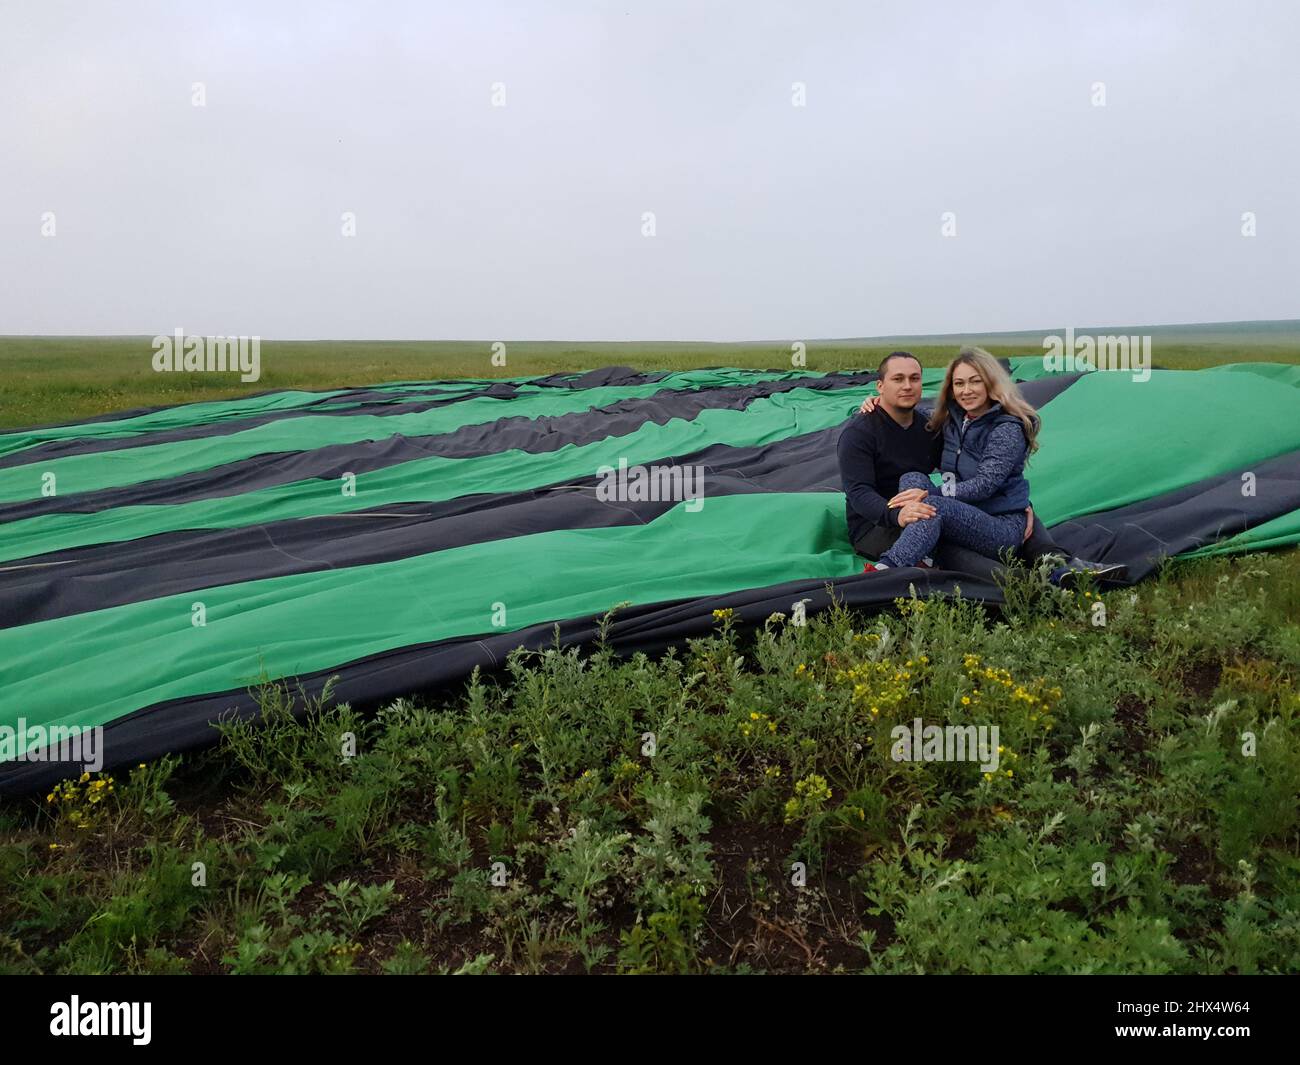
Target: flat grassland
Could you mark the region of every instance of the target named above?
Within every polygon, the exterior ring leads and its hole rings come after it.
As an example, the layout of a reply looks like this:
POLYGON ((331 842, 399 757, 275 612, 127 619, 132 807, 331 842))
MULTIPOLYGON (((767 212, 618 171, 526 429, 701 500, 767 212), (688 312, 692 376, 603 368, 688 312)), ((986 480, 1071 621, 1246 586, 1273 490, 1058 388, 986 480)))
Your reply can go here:
MULTIPOLYGON (((615 364, 643 370, 677 370, 708 366, 766 369, 790 368, 793 340, 744 343, 640 342, 614 343, 506 342, 506 367, 492 365, 492 341, 263 341, 260 346, 261 376, 256 382, 241 383, 235 373, 156 373, 151 366, 153 350, 150 337, 0 337, 0 429, 75 420, 125 409, 219 399, 285 388, 312 390, 377 384, 389 381, 453 378, 503 378, 583 371, 615 364)), ((1177 326, 1125 326, 1075 330, 1077 334, 1151 335, 1153 364, 1160 368, 1191 369, 1224 363, 1254 361, 1300 363, 1300 320, 1177 326)), ((1042 355, 1044 332, 804 341, 808 370, 821 371, 874 368, 885 354, 901 348, 914 352, 924 365, 943 366, 962 344, 978 344, 1000 356, 1042 355)))

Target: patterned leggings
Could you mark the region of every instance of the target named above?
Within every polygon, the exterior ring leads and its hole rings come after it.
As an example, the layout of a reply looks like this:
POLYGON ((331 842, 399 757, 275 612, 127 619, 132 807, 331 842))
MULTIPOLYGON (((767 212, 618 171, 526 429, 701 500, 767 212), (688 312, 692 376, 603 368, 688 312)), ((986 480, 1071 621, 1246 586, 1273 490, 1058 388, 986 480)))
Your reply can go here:
MULTIPOLYGON (((999 552, 1021 545, 1026 525, 1026 515, 1022 510, 1000 515, 989 515, 972 504, 946 496, 930 496, 924 501, 935 507, 935 517, 914 522, 905 527, 892 547, 880 557, 880 561, 895 567, 915 566, 923 557, 932 556, 940 538, 992 557, 997 557, 999 552)), ((912 488, 932 488, 932 481, 923 474, 910 472, 903 475, 899 483, 900 491, 912 488)))

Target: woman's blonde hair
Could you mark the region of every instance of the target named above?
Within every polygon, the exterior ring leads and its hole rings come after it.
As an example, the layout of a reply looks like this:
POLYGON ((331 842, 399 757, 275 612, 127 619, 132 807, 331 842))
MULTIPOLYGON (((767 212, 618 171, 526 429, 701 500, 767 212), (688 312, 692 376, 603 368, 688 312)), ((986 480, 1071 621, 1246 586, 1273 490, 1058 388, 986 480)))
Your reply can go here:
POLYGON ((934 414, 926 426, 931 432, 941 429, 949 416, 949 405, 955 401, 952 382, 955 370, 959 365, 968 365, 979 373, 987 390, 990 402, 999 402, 1005 412, 1017 418, 1023 426, 1028 446, 1027 455, 1036 451, 1040 421, 1034 408, 1025 400, 1018 387, 1004 368, 989 352, 977 347, 963 347, 947 368, 938 397, 934 414))

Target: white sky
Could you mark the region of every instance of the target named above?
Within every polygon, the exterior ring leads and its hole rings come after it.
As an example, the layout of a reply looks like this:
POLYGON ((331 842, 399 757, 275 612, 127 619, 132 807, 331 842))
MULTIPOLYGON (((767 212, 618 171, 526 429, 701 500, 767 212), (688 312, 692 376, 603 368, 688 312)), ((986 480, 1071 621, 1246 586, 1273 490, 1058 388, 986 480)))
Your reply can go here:
POLYGON ((1027 3, 625 2, 105 3, 0 0, 0 334, 254 334, 269 338, 782 339, 1300 317, 1300 4, 1280 3, 1027 3), (356 212, 356 237, 340 235, 342 212, 356 212), (943 212, 956 212, 957 236, 940 236, 943 212), (1256 212, 1257 237, 1241 236, 1244 211, 1256 212), (191 106, 191 83, 204 82, 207 107, 191 106), (806 83, 806 107, 792 107, 793 82, 806 83), (641 236, 644 211, 655 212, 657 235, 641 236), (1105 107, 1092 106, 1093 82, 1105 82, 1105 107), (54 212, 56 236, 42 236, 42 213, 54 212), (504 83, 506 107, 491 106, 494 82, 504 83))

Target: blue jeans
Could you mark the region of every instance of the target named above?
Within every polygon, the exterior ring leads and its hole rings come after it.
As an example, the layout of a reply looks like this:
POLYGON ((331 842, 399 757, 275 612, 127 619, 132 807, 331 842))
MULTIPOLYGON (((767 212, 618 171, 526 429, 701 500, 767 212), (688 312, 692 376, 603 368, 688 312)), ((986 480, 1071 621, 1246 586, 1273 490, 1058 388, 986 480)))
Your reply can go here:
MULTIPOLYGON (((940 538, 991 557, 1019 546, 1024 538, 1026 515, 1024 511, 995 515, 987 514, 976 505, 941 495, 932 495, 923 500, 937 510, 934 517, 913 522, 904 528, 893 546, 880 557, 879 561, 895 567, 914 566, 923 558, 933 555, 940 538)), ((900 491, 912 488, 932 489, 932 483, 927 475, 910 472, 903 475, 899 483, 900 491)))

